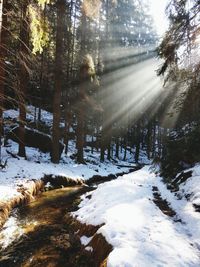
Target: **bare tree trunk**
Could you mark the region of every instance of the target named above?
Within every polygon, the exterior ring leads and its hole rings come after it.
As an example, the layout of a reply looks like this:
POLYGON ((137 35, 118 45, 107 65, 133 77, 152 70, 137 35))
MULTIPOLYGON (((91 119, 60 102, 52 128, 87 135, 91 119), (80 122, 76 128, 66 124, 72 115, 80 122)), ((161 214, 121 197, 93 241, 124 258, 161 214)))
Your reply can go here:
POLYGON ((127 153, 127 136, 125 136, 124 139, 124 154, 123 161, 127 160, 126 159, 127 153))
POLYGON ((77 11, 77 0, 76 0, 74 4, 74 8, 75 8, 74 14, 73 17, 74 15, 73 21, 74 19, 73 26, 73 34, 72 32, 73 36, 72 42, 71 46, 72 44, 71 51, 71 67, 70 72, 71 72, 71 76, 73 76, 72 74, 73 74, 74 58, 75 38, 76 27, 77 11))
POLYGON ((138 163, 139 159, 140 147, 141 135, 140 130, 141 132, 140 126, 140 122, 137 123, 136 134, 136 145, 135 158, 135 162, 138 163))
POLYGON ((156 154, 156 119, 154 119, 153 124, 153 129, 152 144, 152 157, 154 158, 156 154))
POLYGON ((160 159, 162 152, 162 130, 160 126, 158 126, 158 136, 157 140, 158 138, 157 144, 158 142, 158 155, 160 159))
POLYGON ((8 9, 7 0, 0 0, 0 146, 1 144, 1 139, 3 135, 3 112, 4 98, 4 94, 5 78, 6 80, 5 73, 5 67, 6 69, 5 63, 5 59, 7 51, 6 49, 7 41, 7 15, 8 9))
MULTIPOLYGON (((100 158, 102 162, 105 160, 105 152, 106 148, 108 148, 108 131, 107 121, 109 117, 108 111, 107 104, 106 102, 108 97, 108 93, 106 89, 105 90, 106 85, 103 84, 104 78, 102 81, 102 87, 104 91, 103 90, 102 99, 102 105, 104 109, 103 115, 102 118, 102 124, 101 143, 101 153, 100 158)), ((104 60, 105 62, 108 61, 107 58, 107 53, 106 49, 108 48, 109 32, 109 2, 110 1, 106 0, 105 5, 106 20, 105 29, 105 38, 106 38, 104 46, 105 51, 104 52, 104 60)), ((109 155, 108 153, 108 157, 109 159, 109 155)), ((109 149, 108 150, 109 152, 109 149)))
POLYGON ((116 144, 115 157, 119 159, 119 136, 116 136, 116 144))
POLYGON ((26 115, 26 111, 25 100, 28 83, 29 76, 28 73, 28 54, 29 36, 28 23, 27 10, 29 1, 28 0, 24 0, 22 4, 21 24, 20 35, 20 43, 19 64, 19 146, 18 155, 22 157, 26 157, 25 144, 25 131, 26 115))
POLYGON ((101 140, 101 150, 100 159, 103 163, 105 159, 105 150, 106 148, 105 143, 105 139, 106 133, 104 123, 105 121, 104 114, 102 120, 103 121, 102 124, 101 140))
POLYGON ((80 99, 79 108, 77 116, 77 161, 80 163, 84 163, 83 146, 84 148, 84 110, 84 104, 82 99, 80 99))
POLYGON ((69 135, 71 123, 72 123, 72 114, 70 110, 70 108, 68 104, 66 104, 65 109, 65 122, 64 137, 65 150, 65 154, 67 154, 68 150, 69 135))
POLYGON ((43 82, 43 77, 44 61, 44 52, 43 50, 41 57, 40 75, 39 80, 40 91, 39 94, 39 104, 38 111, 37 122, 36 121, 37 125, 40 121, 41 123, 41 114, 42 102, 42 98, 43 82))
POLYGON ((151 144, 152 136, 152 124, 150 120, 147 127, 147 135, 146 139, 147 145, 147 154, 149 160, 151 158, 151 154, 152 142, 151 144))
POLYGON ((52 155, 51 159, 53 163, 59 163, 60 157, 59 141, 60 139, 60 128, 59 128, 61 113, 60 107, 61 101, 61 95, 62 81, 63 75, 62 71, 63 67, 63 61, 64 35, 64 27, 66 8, 66 1, 64 0, 57 0, 57 16, 56 37, 56 46, 55 67, 55 89, 53 105, 53 129, 52 136, 53 142, 52 151, 52 155))
MULTIPOLYGON (((82 66, 81 64, 80 71, 80 77, 79 96, 79 104, 77 118, 77 161, 80 163, 84 163, 84 155, 83 151, 84 143, 84 127, 85 109, 85 105, 83 100, 84 98, 85 92, 85 88, 87 83, 86 81, 88 77, 88 71, 87 66, 82 66)), ((86 39, 85 41, 86 33, 86 28, 87 24, 86 15, 84 11, 83 10, 81 21, 81 28, 82 26, 81 33, 81 51, 82 59, 85 55, 86 49, 85 50, 86 44, 86 39)))

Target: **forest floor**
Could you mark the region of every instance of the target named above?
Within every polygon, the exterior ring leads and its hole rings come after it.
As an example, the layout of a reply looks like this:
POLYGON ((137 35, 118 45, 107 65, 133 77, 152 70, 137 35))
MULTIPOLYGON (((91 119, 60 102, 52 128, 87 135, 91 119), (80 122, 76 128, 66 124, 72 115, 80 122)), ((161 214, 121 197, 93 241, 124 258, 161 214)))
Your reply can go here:
MULTIPOLYGON (((100 151, 95 149, 92 154, 91 147, 85 147, 84 150, 86 164, 77 164, 73 157, 76 150, 75 140, 70 140, 69 142, 67 154, 63 153, 59 164, 51 164, 50 153, 43 153, 38 149, 30 147, 26 147, 26 159, 17 156, 18 150, 18 144, 8 139, 8 143, 6 146, 2 146, 1 151, 1 159, 3 164, 7 161, 5 168, 0 168, 0 201, 5 201, 15 196, 19 195, 18 189, 22 187, 27 187, 31 180, 39 180, 46 175, 61 176, 76 180, 81 180, 85 181, 94 176, 94 175, 107 176, 110 174, 115 174, 121 172, 128 172, 129 168, 133 168, 135 165, 133 161, 134 156, 133 152, 127 151, 126 161, 123 161, 124 151, 120 151, 119 160, 110 160, 112 161, 105 160, 104 164, 100 160, 100 151)), ((16 125, 19 115, 18 110, 6 110, 4 113, 4 119, 14 121, 16 125)), ((42 120, 48 128, 51 128, 53 119, 52 114, 42 109, 42 120)), ((27 120, 33 123, 35 114, 35 108, 32 106, 28 106, 27 120)), ((140 152, 140 163, 149 163, 143 151, 140 152)), ((87 141, 91 141, 91 137, 87 135, 87 141)), ((60 127, 64 127, 62 121, 60 127)))
MULTIPOLYGON (((150 164, 142 151, 140 152, 141 163, 149 164, 136 172, 120 176, 115 180, 98 185, 96 190, 84 194, 81 198, 82 200, 77 211, 71 213, 79 222, 100 227, 97 233, 104 236, 106 240, 113 248, 112 252, 108 255, 107 267, 131 267, 135 266, 146 267, 164 266, 181 267, 199 267, 200 257, 200 180, 200 164, 191 169, 192 176, 180 185, 178 192, 170 192, 157 172, 150 164)), ((9 141, 8 146, 2 148, 2 162, 8 158, 6 167, 0 170, 0 201, 7 201, 17 195, 21 194, 18 189, 28 186, 32 179, 41 179, 46 174, 50 174, 56 176, 64 176, 75 180, 78 179, 87 180, 95 175, 107 176, 112 173, 127 172, 129 168, 125 167, 121 167, 118 165, 128 165, 131 169, 135 166, 133 162, 133 154, 128 152, 126 162, 122 161, 123 155, 123 150, 120 155, 121 160, 109 162, 101 163, 99 159, 99 152, 95 151, 92 155, 90 147, 85 148, 86 164, 79 165, 73 160, 73 156, 75 149, 75 143, 72 139, 69 144, 68 154, 61 157, 61 161, 59 165, 50 163, 50 155, 41 152, 37 149, 33 148, 26 148, 27 159, 19 158, 13 158, 10 153, 17 155, 18 145, 12 141, 9 141)), ((16 220, 8 220, 8 224, 3 230, 8 236, 12 236, 16 229, 17 225, 16 220)), ((81 241, 87 251, 92 249, 91 243, 93 236, 82 236, 81 241)), ((51 114, 43 112, 43 119, 50 124, 52 123, 51 114)), ((14 118, 18 116, 18 112, 10 109, 5 116, 14 118)), ((33 108, 29 107, 31 111, 29 116, 33 119, 33 108)))

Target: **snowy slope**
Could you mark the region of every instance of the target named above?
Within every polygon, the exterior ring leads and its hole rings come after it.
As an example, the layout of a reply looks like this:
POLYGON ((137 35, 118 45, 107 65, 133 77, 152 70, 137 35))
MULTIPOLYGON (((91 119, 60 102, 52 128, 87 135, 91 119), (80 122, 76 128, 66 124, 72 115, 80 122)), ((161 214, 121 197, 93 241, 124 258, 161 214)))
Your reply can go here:
POLYGON ((97 232, 103 234, 106 239, 114 248, 108 258, 108 267, 153 267, 157 266, 184 267, 196 267, 200 266, 200 255, 197 246, 197 240, 200 236, 196 237, 192 234, 200 229, 199 224, 200 216, 193 211, 193 215, 198 216, 198 221, 193 220, 193 228, 190 224, 184 223, 176 222, 170 217, 164 215, 158 207, 154 204, 153 199, 152 186, 157 186, 163 195, 172 201, 172 205, 177 206, 177 217, 182 216, 182 210, 178 211, 178 207, 185 204, 184 200, 178 201, 173 194, 168 191, 161 180, 161 178, 150 172, 149 167, 144 168, 131 174, 125 175, 115 180, 98 186, 97 190, 84 196, 80 205, 80 209, 72 214, 83 223, 98 225, 105 223, 97 232), (91 193, 91 198, 86 197, 91 193))
MULTIPOLYGON (((120 168, 111 162, 100 163, 99 156, 96 152, 92 156, 94 163, 82 164, 77 164, 71 159, 67 156, 63 155, 60 164, 52 164, 50 161, 50 157, 49 153, 43 153, 33 148, 26 148, 27 160, 23 159, 12 158, 6 151, 7 149, 14 154, 17 154, 18 149, 18 145, 15 143, 10 141, 10 147, 8 148, 2 147, 2 156, 3 160, 7 159, 7 165, 5 169, 0 170, 0 201, 5 200, 12 197, 17 194, 17 189, 19 185, 24 185, 32 179, 40 179, 49 174, 63 176, 68 177, 74 179, 79 179, 86 180, 90 178, 94 175, 98 175, 105 176, 125 171, 126 173, 128 170, 128 168, 120 168)), ((71 144, 71 150, 73 150, 73 144, 71 144)), ((118 164, 124 164, 120 160, 118 164)), ((132 164, 131 167, 135 166, 132 164)))
MULTIPOLYGON (((198 248, 200 251, 200 212, 195 212, 195 208, 193 204, 200 205, 200 166, 199 164, 194 167, 187 170, 185 170, 185 172, 192 171, 192 177, 189 178, 183 183, 179 186, 179 190, 177 194, 172 194, 168 191, 166 189, 165 185, 163 184, 160 185, 160 189, 162 196, 168 200, 171 204, 171 206, 179 215, 179 216, 186 225, 186 230, 190 229, 189 234, 194 243, 198 248), (179 201, 176 201, 178 197, 179 201)), ((200 267, 200 262, 199 265, 200 267)))
MULTIPOLYGON (((7 166, 3 169, 0 168, 0 201, 5 201, 20 193, 17 192, 18 186, 25 185, 32 179, 41 179, 46 174, 65 176, 74 179, 79 179, 86 180, 90 178, 94 175, 107 176, 107 175, 122 172, 127 172, 129 168, 121 168, 116 165, 130 165, 130 167, 134 167, 133 160, 134 155, 127 151, 127 162, 123 162, 123 150, 120 155, 120 159, 117 163, 113 161, 106 161, 103 163, 100 162, 100 151, 91 152, 91 147, 85 147, 85 156, 87 165, 82 164, 78 164, 72 159, 76 151, 75 141, 70 139, 67 156, 64 152, 61 157, 60 164, 52 164, 51 162, 49 153, 43 153, 36 148, 26 147, 27 160, 22 158, 18 159, 11 156, 7 151, 17 155, 18 151, 18 144, 9 140, 7 147, 2 147, 1 155, 2 163, 4 163, 7 159, 7 166)), ((4 119, 14 122, 18 121, 19 111, 17 110, 6 110, 4 113, 4 119)), ((52 125, 53 117, 51 113, 41 109, 41 119, 50 129, 52 125)), ((27 119, 30 121, 34 121, 35 111, 36 113, 36 118, 39 110, 32 106, 27 106, 27 119)), ((141 162, 147 162, 145 154, 141 150, 141 162)), ((91 137, 87 135, 87 141, 91 141, 91 137)))

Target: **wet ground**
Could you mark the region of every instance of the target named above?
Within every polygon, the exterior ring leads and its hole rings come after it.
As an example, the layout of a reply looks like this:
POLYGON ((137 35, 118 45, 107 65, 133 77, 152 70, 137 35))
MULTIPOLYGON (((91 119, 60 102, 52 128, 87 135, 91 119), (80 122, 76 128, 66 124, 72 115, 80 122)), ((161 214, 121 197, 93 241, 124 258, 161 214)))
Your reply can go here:
MULTIPOLYGON (((6 238, 8 243, 11 242, 8 246, 0 249, 0 266, 3 267, 37 267, 41 266, 50 267, 93 267, 95 265, 91 257, 91 253, 85 250, 80 243, 79 238, 75 235, 73 230, 70 225, 69 211, 76 210, 80 195, 92 189, 85 187, 68 187, 54 190, 42 193, 35 201, 21 208, 14 210, 9 219, 16 221, 16 230, 11 229, 11 235, 9 238, 9 227, 14 228, 15 226, 5 225, 0 234, 0 241, 6 238)), ((7 246, 3 242, 1 246, 7 246)))

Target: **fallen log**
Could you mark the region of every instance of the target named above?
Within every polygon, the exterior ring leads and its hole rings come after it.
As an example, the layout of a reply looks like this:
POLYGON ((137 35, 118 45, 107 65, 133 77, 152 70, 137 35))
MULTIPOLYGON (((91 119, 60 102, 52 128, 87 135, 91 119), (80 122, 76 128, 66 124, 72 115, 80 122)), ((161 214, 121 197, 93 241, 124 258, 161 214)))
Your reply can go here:
MULTIPOLYGON (((25 146, 37 148, 43 152, 46 153, 50 152, 50 155, 52 152, 52 139, 50 135, 44 133, 37 130, 26 127, 25 128, 25 146)), ((14 128, 6 135, 6 140, 10 139, 18 143, 20 142, 19 137, 19 128, 18 126, 14 128)), ((61 142, 59 142, 59 146, 60 158, 65 145, 61 142)))

